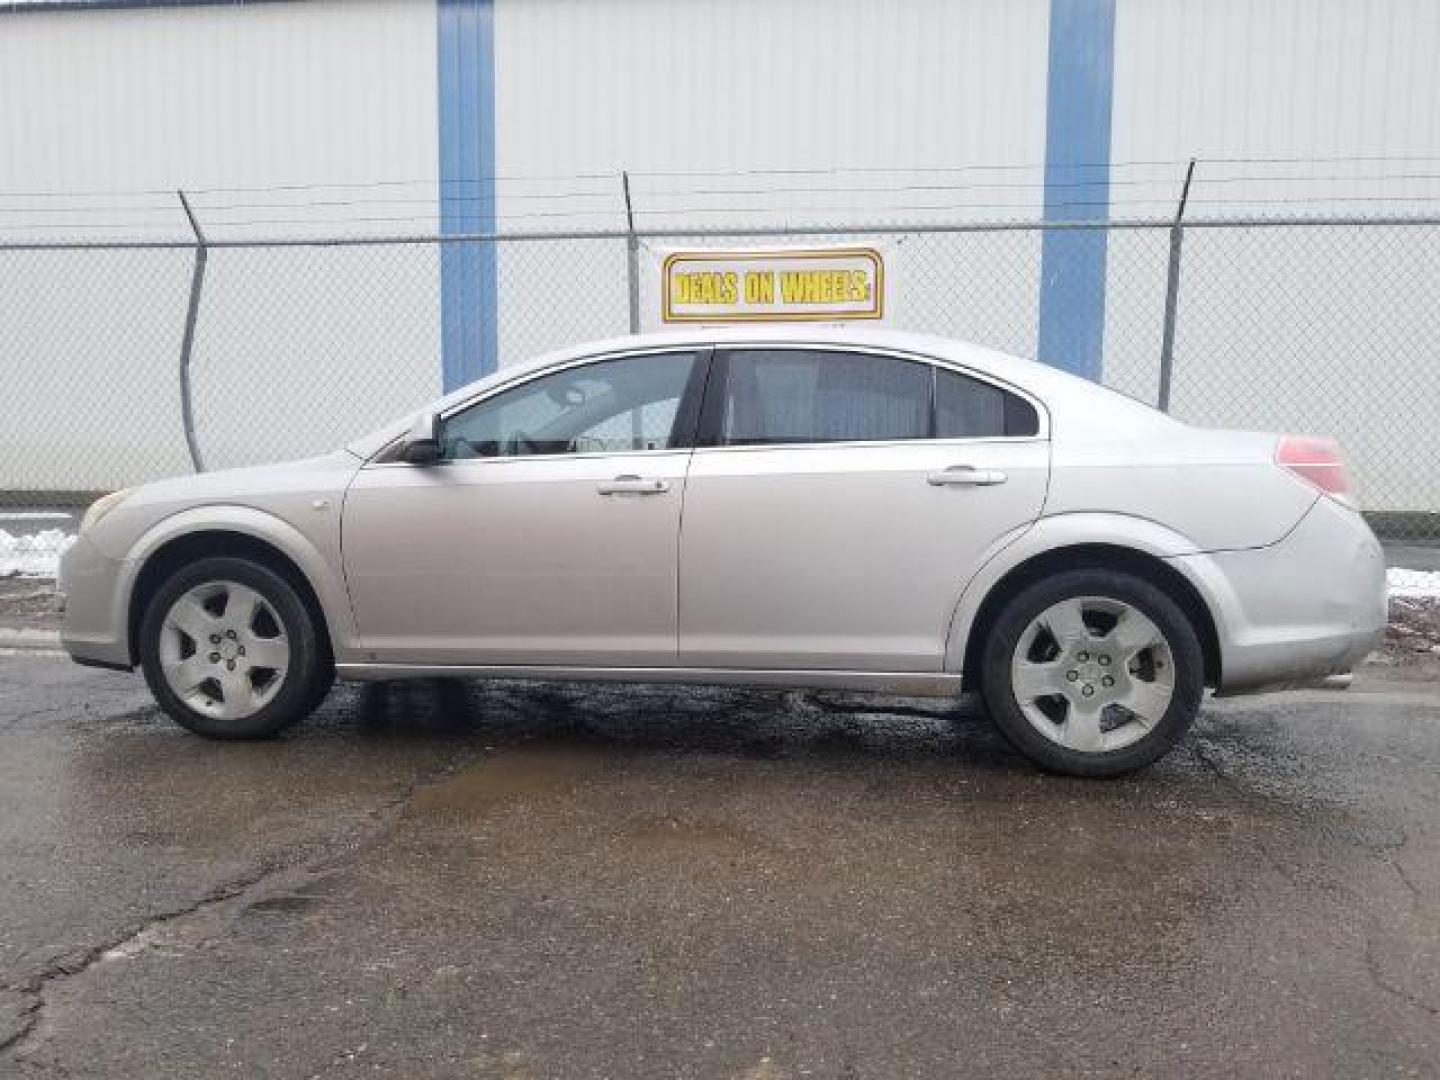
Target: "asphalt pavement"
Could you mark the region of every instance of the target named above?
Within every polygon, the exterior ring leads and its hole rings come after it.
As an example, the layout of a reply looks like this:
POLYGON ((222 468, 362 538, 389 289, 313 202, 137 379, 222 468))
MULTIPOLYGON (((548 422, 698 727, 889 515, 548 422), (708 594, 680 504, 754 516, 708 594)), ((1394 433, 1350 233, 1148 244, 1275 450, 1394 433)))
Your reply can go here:
POLYGON ((668 1077, 1435 1076, 1440 1066, 1440 682, 1358 680, 1355 689, 1210 703, 1187 744, 1147 773, 1115 783, 1041 776, 1007 750, 975 708, 802 694, 520 684, 401 683, 339 690, 312 722, 269 744, 213 744, 182 733, 154 710, 138 677, 81 669, 52 654, 9 653, 0 664, 0 1076, 29 1077, 668 1077))

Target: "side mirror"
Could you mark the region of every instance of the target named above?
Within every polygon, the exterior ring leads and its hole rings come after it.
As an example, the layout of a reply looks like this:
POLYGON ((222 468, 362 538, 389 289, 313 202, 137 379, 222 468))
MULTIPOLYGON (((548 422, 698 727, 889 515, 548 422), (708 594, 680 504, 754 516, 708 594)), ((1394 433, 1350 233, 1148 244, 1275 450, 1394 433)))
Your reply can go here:
POLYGON ((403 461, 415 465, 431 465, 441 460, 441 447, 439 437, 439 418, 434 412, 425 412, 420 415, 403 442, 400 455, 403 461))

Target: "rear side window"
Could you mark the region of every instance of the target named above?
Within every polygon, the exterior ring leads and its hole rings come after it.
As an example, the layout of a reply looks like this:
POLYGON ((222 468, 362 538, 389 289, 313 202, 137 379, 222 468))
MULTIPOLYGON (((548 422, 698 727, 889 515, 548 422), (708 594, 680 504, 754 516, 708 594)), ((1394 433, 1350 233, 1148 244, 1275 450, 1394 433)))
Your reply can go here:
POLYGON ((1032 436, 1039 433, 1039 419, 1034 407, 1021 397, 982 380, 927 363, 883 355, 823 349, 741 349, 719 355, 720 378, 712 378, 701 426, 703 444, 736 446, 1032 436))
POLYGON ((1027 401, 996 386, 941 368, 936 368, 935 403, 935 437, 940 438, 982 438, 1004 436, 1030 436, 1038 433, 1039 425, 1035 409, 1027 401))
POLYGON ((747 350, 730 352, 726 358, 727 375, 719 417, 719 442, 723 445, 745 445, 899 440, 927 438, 930 426, 931 369, 927 364, 882 356, 818 350, 747 350))

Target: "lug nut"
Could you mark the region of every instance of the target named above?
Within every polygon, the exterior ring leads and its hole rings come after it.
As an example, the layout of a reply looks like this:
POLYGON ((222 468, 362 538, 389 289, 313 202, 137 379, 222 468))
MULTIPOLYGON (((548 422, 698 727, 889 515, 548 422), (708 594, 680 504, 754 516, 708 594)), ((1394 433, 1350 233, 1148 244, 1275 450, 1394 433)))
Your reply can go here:
POLYGON ((218 634, 211 634, 210 637, 210 642, 213 644, 218 644, 221 640, 218 634))
POLYGON ((236 639, 237 635, 235 630, 231 629, 226 632, 226 636, 232 639, 236 639))
POLYGON ((1066 679, 1074 683, 1078 678, 1078 672, 1075 670, 1069 670, 1066 674, 1066 679))
POLYGON ((1098 657, 1098 661, 1101 666, 1108 666, 1112 660, 1107 654, 1103 654, 1098 657))
POLYGON ((238 651, 238 655, 243 656, 245 655, 245 650, 244 646, 239 646, 238 651))
POLYGON ((230 660, 226 662, 227 670, 234 671, 235 669, 235 660, 230 660))
POLYGON ((1107 675, 1102 678, 1102 685, 1106 687, 1110 687, 1114 685, 1114 681, 1113 677, 1107 675))
POLYGON ((219 652, 213 652, 209 654, 209 658, 212 663, 218 662, 221 658, 219 652))
POLYGON ((1094 695, 1094 687, 1090 684, 1086 683, 1082 688, 1081 691, 1084 696, 1088 697, 1094 695))
POLYGON ((1082 662, 1088 661, 1089 657, 1088 652, 1083 652, 1078 653, 1077 659, 1082 662))

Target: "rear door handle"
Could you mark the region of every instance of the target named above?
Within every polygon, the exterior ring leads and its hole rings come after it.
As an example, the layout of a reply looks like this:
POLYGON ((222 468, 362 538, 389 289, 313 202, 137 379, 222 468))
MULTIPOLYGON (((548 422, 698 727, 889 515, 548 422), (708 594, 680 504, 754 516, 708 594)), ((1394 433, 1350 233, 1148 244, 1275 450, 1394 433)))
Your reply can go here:
POLYGON ((603 481, 597 484, 597 492, 602 495, 649 495, 665 493, 671 486, 666 479, 644 478, 631 474, 625 474, 616 477, 610 481, 603 481))
POLYGON ((928 473, 927 482, 933 486, 992 486, 1004 483, 1007 479, 1007 474, 998 470, 977 469, 967 465, 955 465, 944 470, 928 473))

